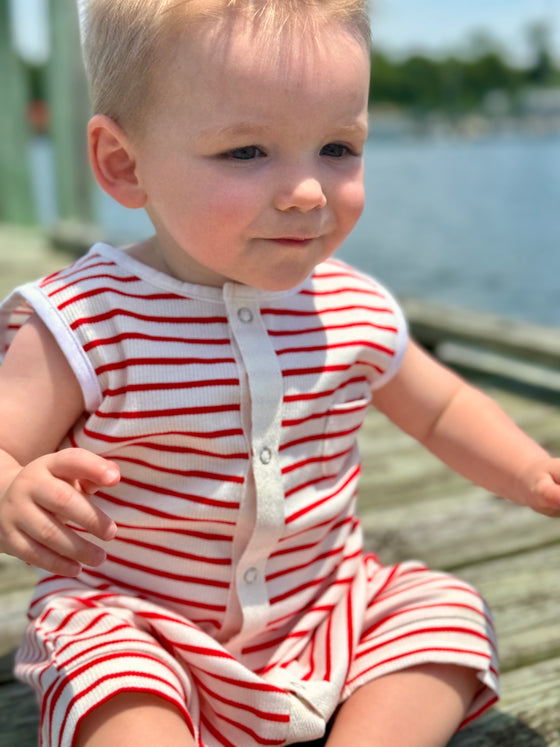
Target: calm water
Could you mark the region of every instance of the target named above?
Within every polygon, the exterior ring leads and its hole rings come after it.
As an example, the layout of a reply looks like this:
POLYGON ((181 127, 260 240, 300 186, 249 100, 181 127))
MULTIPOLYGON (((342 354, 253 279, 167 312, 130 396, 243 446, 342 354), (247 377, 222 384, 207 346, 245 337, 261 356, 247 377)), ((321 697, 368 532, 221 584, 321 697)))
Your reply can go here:
POLYGON ((560 325, 560 139, 556 138, 496 138, 475 142, 456 140, 372 142, 368 145, 367 188, 367 208, 352 238, 340 252, 340 256, 376 275, 398 294, 425 298, 547 324, 560 325))
MULTIPOLYGON (((478 141, 444 139, 369 141, 366 155, 367 205, 361 220, 350 238, 339 252, 340 257, 375 275, 399 296, 414 296, 545 324, 560 325, 560 136, 551 138, 496 137, 478 141)), ((99 213, 101 221, 111 234, 125 238, 138 238, 150 231, 148 219, 141 213, 123 210, 104 197, 99 198, 99 213)))

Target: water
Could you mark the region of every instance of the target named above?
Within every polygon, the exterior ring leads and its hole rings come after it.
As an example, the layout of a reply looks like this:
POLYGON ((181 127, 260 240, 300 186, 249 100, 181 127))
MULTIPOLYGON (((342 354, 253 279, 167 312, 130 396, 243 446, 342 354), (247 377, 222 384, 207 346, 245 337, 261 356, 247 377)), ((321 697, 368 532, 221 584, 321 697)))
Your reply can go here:
POLYGON ((503 136, 477 141, 443 139, 379 142, 368 142, 366 179, 367 201, 366 210, 351 239, 340 251, 340 256, 378 277, 400 296, 412 296, 546 324, 560 325, 560 137, 540 138, 503 136))
MULTIPOLYGON (((401 297, 411 296, 545 324, 560 325, 560 137, 541 137, 494 136, 478 141, 444 138, 411 140, 370 140, 366 150, 366 209, 356 229, 337 255, 377 277, 401 297)), ((142 211, 127 211, 99 193, 99 218, 110 235, 132 240, 149 234, 150 223, 142 211)))

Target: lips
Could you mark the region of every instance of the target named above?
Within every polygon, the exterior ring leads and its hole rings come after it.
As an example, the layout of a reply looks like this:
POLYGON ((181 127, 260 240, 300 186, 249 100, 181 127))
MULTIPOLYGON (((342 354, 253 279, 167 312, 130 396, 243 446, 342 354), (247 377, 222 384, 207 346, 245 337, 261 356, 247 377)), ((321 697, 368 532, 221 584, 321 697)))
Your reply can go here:
POLYGON ((273 242, 287 246, 302 247, 306 246, 317 237, 278 237, 270 239, 273 242))

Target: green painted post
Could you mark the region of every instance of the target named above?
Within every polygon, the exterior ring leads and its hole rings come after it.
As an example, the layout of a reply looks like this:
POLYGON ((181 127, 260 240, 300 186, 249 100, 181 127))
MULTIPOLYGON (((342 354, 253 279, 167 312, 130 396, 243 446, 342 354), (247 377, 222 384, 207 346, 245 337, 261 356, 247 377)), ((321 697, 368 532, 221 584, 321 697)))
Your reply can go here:
POLYGON ((80 50, 76 2, 67 0, 49 0, 51 55, 48 65, 48 83, 51 112, 51 132, 53 143, 56 173, 59 214, 60 219, 73 219, 90 224, 93 217, 92 178, 87 156, 86 126, 89 115, 89 106, 87 86, 80 50))
POLYGON ((16 54, 10 35, 9 0, 0 0, 0 221, 27 224, 37 222, 32 191, 28 145, 30 130, 27 118, 27 85, 23 66, 16 54))

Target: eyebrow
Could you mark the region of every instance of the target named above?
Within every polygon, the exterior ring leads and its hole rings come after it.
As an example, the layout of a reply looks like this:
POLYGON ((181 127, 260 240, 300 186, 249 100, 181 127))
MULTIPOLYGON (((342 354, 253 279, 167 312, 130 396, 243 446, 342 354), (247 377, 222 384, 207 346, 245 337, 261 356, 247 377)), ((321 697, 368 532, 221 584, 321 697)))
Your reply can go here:
POLYGON ((227 125, 222 127, 210 128, 202 130, 201 135, 203 138, 214 139, 238 137, 254 137, 264 135, 273 128, 267 125, 258 125, 248 122, 241 122, 231 125, 227 125))
MULTIPOLYGON (((204 139, 254 138, 258 138, 261 136, 266 136, 268 132, 273 131, 274 125, 261 125, 248 122, 240 122, 230 125, 226 125, 222 127, 210 128, 202 130, 201 135, 204 139)), ((367 122, 359 120, 350 124, 342 124, 333 127, 333 133, 338 137, 367 136, 368 130, 367 122)))

